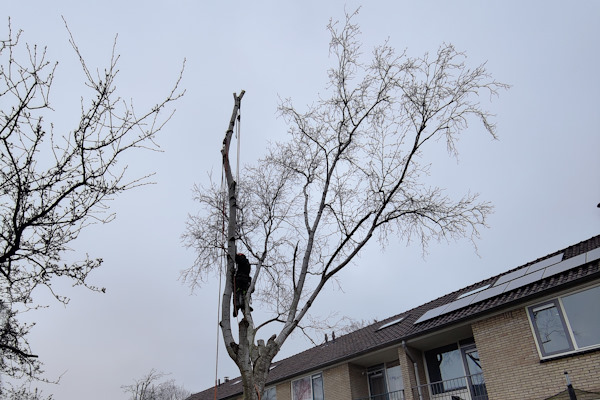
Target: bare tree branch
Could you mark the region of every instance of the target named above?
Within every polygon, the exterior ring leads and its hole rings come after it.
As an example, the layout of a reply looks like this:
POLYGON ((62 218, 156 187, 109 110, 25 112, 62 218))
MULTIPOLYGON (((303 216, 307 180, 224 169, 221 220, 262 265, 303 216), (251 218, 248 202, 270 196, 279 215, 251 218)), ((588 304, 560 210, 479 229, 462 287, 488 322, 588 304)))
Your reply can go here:
POLYGON ((168 374, 152 369, 141 378, 134 380, 133 384, 121 386, 123 392, 129 394, 129 400, 184 400, 188 398, 191 393, 181 386, 177 385, 174 380, 170 380, 162 381, 168 374))
POLYGON ((121 100, 116 89, 117 66, 116 39, 108 66, 95 76, 90 71, 66 23, 70 43, 81 64, 85 87, 81 100, 81 112, 70 131, 55 132, 53 124, 45 121, 55 112, 50 103, 57 64, 47 60, 45 48, 21 42, 21 31, 14 35, 9 19, 7 39, 0 41, 0 207, 0 311, 4 312, 0 329, 0 373, 17 378, 40 378, 41 364, 32 353, 26 338, 31 326, 18 322, 18 314, 36 307, 31 296, 37 288, 44 287, 60 302, 67 304, 68 298, 54 290, 53 283, 59 277, 69 278, 75 284, 103 293, 105 289, 90 285, 87 279, 90 273, 102 264, 102 258, 90 259, 87 255, 81 260, 68 265, 61 260, 70 245, 89 224, 108 223, 114 219, 114 214, 109 212, 108 202, 123 192, 148 183, 150 175, 130 178, 122 158, 135 149, 160 150, 154 140, 174 112, 170 107, 184 92, 179 89, 183 69, 167 96, 147 111, 136 113, 133 104, 121 100))
POLYGON ((405 53, 397 54, 387 42, 375 48, 369 58, 362 53, 359 27, 354 22, 356 13, 346 14, 345 22, 330 21, 328 27, 331 37, 330 50, 334 65, 328 72, 327 96, 302 111, 286 98, 280 102, 279 113, 289 125, 289 140, 273 144, 256 166, 245 168, 239 182, 234 181, 226 158, 239 106, 237 96, 222 152, 228 187, 227 197, 229 204, 227 212, 218 212, 217 202, 225 196, 212 186, 197 195, 204 213, 190 218, 185 240, 198 251, 197 263, 182 275, 193 287, 199 283, 193 278, 216 270, 215 252, 226 247, 228 256, 227 281, 224 293, 221 325, 229 354, 241 371, 245 399, 257 399, 256 392, 263 392, 270 364, 289 335, 297 328, 305 332, 313 323, 303 325, 315 300, 328 282, 334 282, 340 271, 348 266, 374 237, 385 243, 392 239, 420 243, 424 251, 430 241, 466 239, 476 240, 493 206, 471 193, 454 199, 443 188, 426 186, 424 177, 429 174, 429 164, 425 157, 437 141, 445 142, 450 157, 456 157, 458 139, 471 121, 480 122, 484 131, 496 139, 496 129, 491 115, 482 104, 483 95, 494 97, 508 86, 493 79, 482 64, 471 70, 466 63, 466 55, 449 44, 442 44, 435 54, 412 58, 405 53), (252 256, 252 264, 256 266, 252 286, 254 294, 247 293, 246 305, 251 299, 270 315, 264 323, 255 326, 252 313, 247 307, 238 326, 238 339, 234 339, 231 328, 230 303, 236 245, 252 256), (216 235, 210 232, 218 218, 226 218, 228 229, 226 245, 212 240, 216 235), (267 340, 255 340, 257 329, 272 323, 282 324, 278 333, 267 340))

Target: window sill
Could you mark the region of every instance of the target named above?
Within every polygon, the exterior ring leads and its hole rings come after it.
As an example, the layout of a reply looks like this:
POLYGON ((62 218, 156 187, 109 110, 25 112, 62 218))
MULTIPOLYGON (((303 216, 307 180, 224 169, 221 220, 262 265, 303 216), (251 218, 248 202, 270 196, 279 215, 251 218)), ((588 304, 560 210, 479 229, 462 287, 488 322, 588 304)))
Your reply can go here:
POLYGON ((560 354, 550 356, 540 359, 540 363, 544 363, 552 361, 558 360, 575 356, 578 356, 599 351, 600 351, 600 346, 595 346, 597 347, 588 348, 560 354))

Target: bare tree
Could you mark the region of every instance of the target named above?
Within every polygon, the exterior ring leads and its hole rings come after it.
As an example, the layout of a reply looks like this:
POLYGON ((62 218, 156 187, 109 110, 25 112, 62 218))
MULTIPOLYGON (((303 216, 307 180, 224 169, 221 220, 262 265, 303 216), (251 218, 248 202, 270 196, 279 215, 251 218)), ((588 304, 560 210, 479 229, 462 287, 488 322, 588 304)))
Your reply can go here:
POLYGON ((37 388, 32 388, 28 385, 22 385, 15 387, 9 384, 8 389, 1 393, 5 396, 1 398, 8 400, 52 400, 54 396, 50 395, 44 395, 42 391, 37 388))
POLYGON ((152 369, 150 372, 141 378, 134 381, 134 383, 130 385, 122 386, 123 391, 130 394, 129 400, 184 400, 192 394, 181 386, 178 386, 174 380, 161 381, 167 374, 152 369))
POLYGON ((485 131, 496 138, 495 125, 479 101, 481 95, 493 96, 508 86, 494 80, 482 65, 470 70, 465 63, 466 56, 447 43, 442 45, 436 54, 413 58, 404 53, 398 54, 386 43, 374 49, 370 59, 363 60, 358 26, 352 21, 355 14, 347 14, 344 23, 330 21, 328 28, 331 35, 330 52, 335 63, 329 71, 328 97, 320 99, 305 111, 299 111, 290 100, 282 100, 279 113, 289 124, 289 141, 273 145, 255 167, 246 167, 239 179, 231 171, 229 149, 244 92, 234 96, 234 108, 223 144, 222 153, 227 189, 214 185, 197 188, 196 193, 203 210, 198 216, 190 217, 185 237, 198 254, 195 265, 183 273, 182 278, 194 287, 200 284, 207 274, 220 268, 219 257, 226 253, 226 284, 223 292, 221 326, 226 349, 241 371, 245 399, 257 399, 263 393, 271 362, 293 330, 304 325, 309 310, 327 282, 336 281, 336 274, 351 264, 355 256, 375 237, 384 245, 391 239, 417 241, 425 248, 430 240, 475 239, 493 207, 473 193, 454 200, 440 188, 427 186, 422 179, 429 171, 423 155, 435 142, 444 140, 450 155, 457 155, 456 144, 460 134, 471 120, 480 121, 485 131), (231 307, 235 255, 239 251, 246 253, 255 265, 236 339, 232 330, 231 307), (251 299, 272 315, 264 321, 255 321, 249 305, 251 299), (278 333, 265 340, 257 340, 257 332, 268 324, 279 324, 278 333), (224 218, 228 230, 221 240, 224 218))
POLYGON ((0 41, 0 293, 0 374, 14 378, 40 378, 41 364, 31 350, 26 337, 32 325, 18 321, 19 314, 38 307, 33 298, 36 288, 45 287, 61 303, 67 304, 69 299, 54 290, 53 282, 61 277, 92 290, 104 292, 104 289, 87 284, 88 275, 102 264, 102 259, 85 258, 70 265, 60 260, 84 228, 90 224, 111 222, 115 215, 109 212, 107 202, 120 193, 147 183, 150 176, 131 177, 126 174, 125 155, 136 149, 159 150, 153 139, 175 111, 168 111, 170 104, 184 94, 178 89, 181 74, 166 97, 148 110, 140 112, 117 95, 116 84, 118 56, 115 52, 116 40, 108 66, 102 71, 89 69, 69 30, 70 43, 80 62, 83 82, 80 115, 76 114, 70 131, 55 132, 53 124, 46 121, 54 112, 51 103, 51 91, 57 65, 46 58, 46 49, 21 42, 21 31, 13 32, 9 21, 8 39, 0 41))

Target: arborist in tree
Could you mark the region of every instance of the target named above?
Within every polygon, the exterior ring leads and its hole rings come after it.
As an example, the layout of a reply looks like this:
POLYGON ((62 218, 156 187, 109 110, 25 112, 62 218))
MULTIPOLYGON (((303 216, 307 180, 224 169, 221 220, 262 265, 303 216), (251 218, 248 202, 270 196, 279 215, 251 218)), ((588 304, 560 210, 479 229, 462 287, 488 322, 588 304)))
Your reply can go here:
MULTIPOLYGON (((251 279, 250 275, 251 267, 249 261, 243 253, 238 253, 235 257, 236 269, 234 272, 234 285, 233 308, 233 316, 237 318, 238 310, 242 309, 243 311, 245 304, 245 297, 251 283, 251 279)), ((251 312, 252 308, 250 308, 251 312)))

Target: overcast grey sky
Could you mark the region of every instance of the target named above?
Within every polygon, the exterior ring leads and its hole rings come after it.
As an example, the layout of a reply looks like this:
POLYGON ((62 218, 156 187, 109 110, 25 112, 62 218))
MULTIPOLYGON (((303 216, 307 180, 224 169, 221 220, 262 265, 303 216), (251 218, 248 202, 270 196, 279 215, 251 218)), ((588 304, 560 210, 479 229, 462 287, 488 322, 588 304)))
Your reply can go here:
MULTIPOLYGON (((143 108, 165 96, 176 78, 184 57, 188 59, 183 84, 188 93, 176 104, 177 112, 158 140, 164 153, 141 153, 127 160, 133 172, 156 171, 155 184, 126 194, 112 203, 118 219, 107 226, 92 226, 77 241, 67 259, 86 253, 104 259, 104 266, 92 276, 91 283, 108 288, 104 295, 62 285, 72 300, 66 309, 41 292, 36 297, 51 306, 28 316, 38 323, 30 335, 31 348, 45 363, 48 379, 63 374, 60 386, 44 386, 44 391, 59 400, 126 399, 120 388, 153 368, 172 373, 171 377, 193 392, 205 389, 214 383, 217 312, 217 279, 193 295, 178 280, 179 272, 193 262, 194 254, 181 245, 187 214, 198 211, 190 192, 195 183, 207 182, 209 172, 220 178, 220 145, 232 109, 232 93, 244 89, 241 161, 249 164, 262 155, 267 140, 284 137, 286 125, 275 114, 278 97, 291 97, 298 106, 313 101, 323 89, 329 64, 327 22, 360 5, 357 1, 248 2, 152 1, 4 1, 3 15, 12 17, 13 29, 24 29, 23 40, 48 46, 48 57, 59 61, 52 100, 56 129, 67 129, 77 122, 77 106, 85 82, 61 19, 63 14, 90 67, 104 67, 108 62, 114 37, 118 32, 119 93, 143 108)), ((383 253, 375 242, 342 277, 344 292, 330 288, 314 306, 321 314, 333 311, 358 319, 384 318, 600 233, 600 116, 598 95, 600 91, 600 2, 510 1, 495 2, 399 1, 367 1, 356 20, 361 25, 366 52, 389 37, 391 45, 414 56, 435 51, 443 41, 467 52, 471 66, 485 62, 495 78, 513 86, 491 105, 498 125, 499 141, 493 141, 474 125, 459 142, 459 161, 435 155, 432 180, 453 193, 478 192, 496 207, 475 253, 470 242, 433 244, 424 258, 418 246, 392 241, 383 253)), ((307 348, 310 344, 297 335, 282 348, 281 358, 307 348)), ((221 348, 218 376, 238 376, 235 367, 221 348)), ((6 37, 7 17, 0 32, 6 37)))

